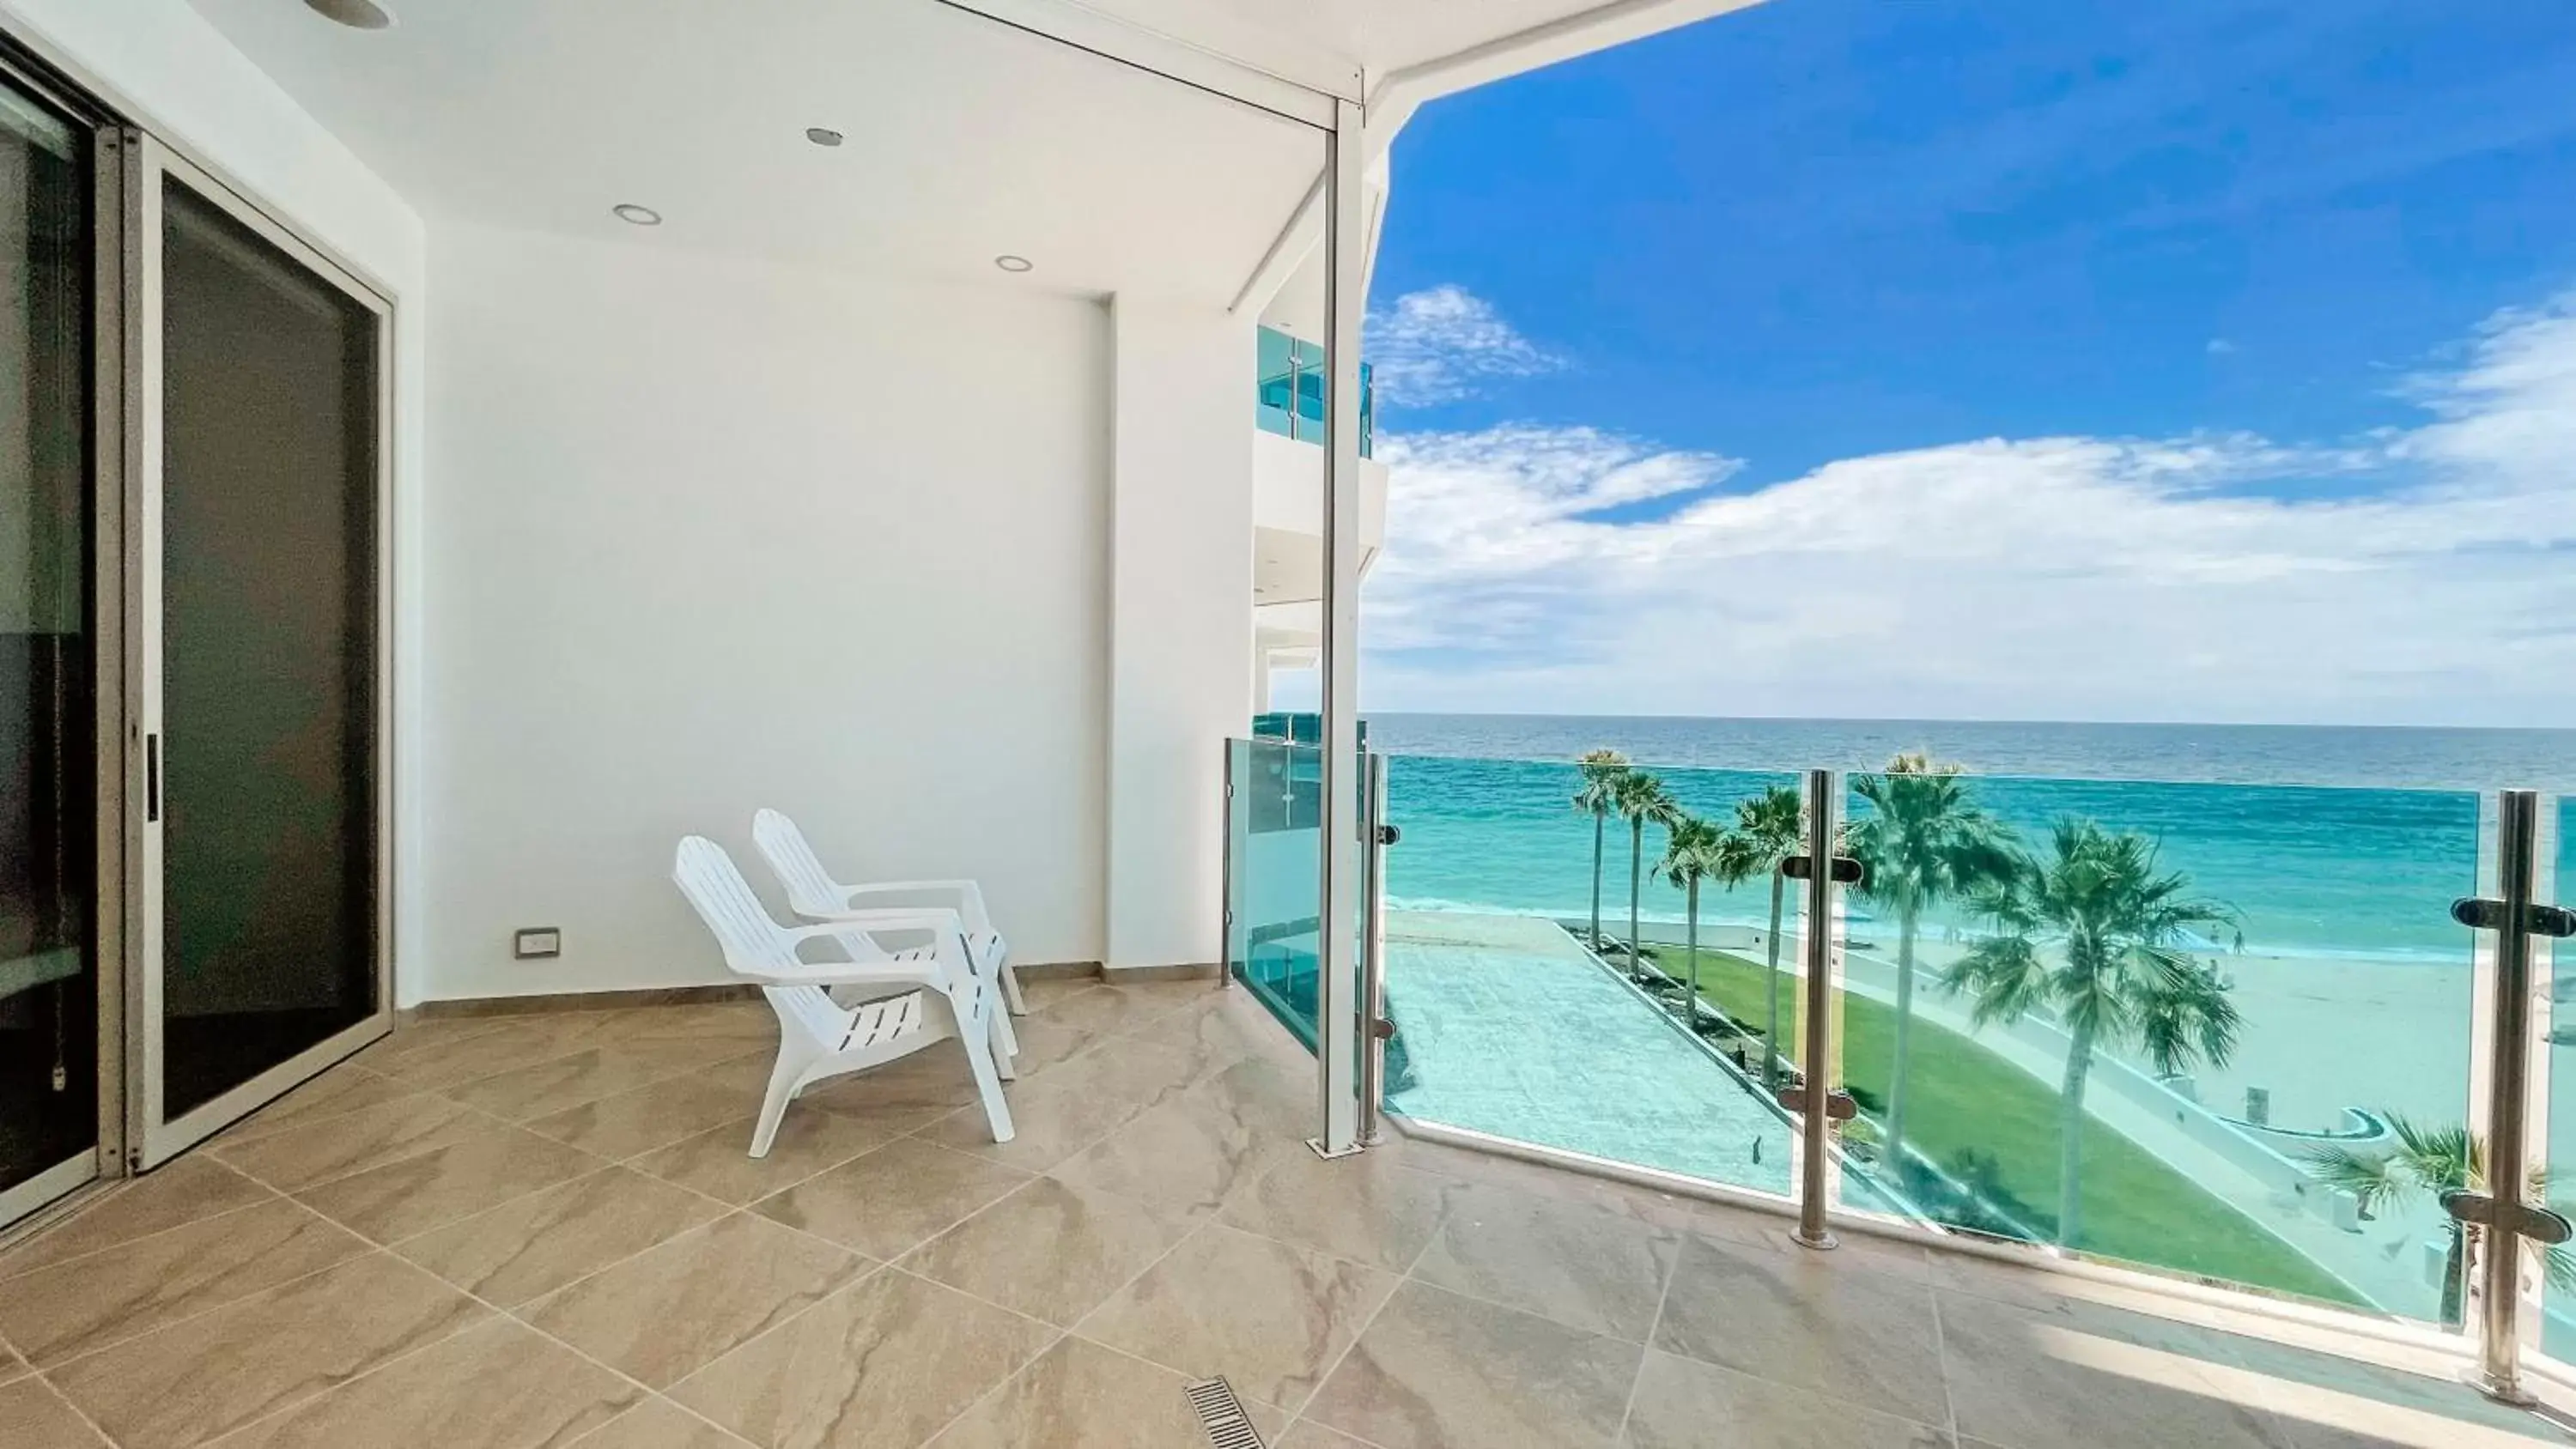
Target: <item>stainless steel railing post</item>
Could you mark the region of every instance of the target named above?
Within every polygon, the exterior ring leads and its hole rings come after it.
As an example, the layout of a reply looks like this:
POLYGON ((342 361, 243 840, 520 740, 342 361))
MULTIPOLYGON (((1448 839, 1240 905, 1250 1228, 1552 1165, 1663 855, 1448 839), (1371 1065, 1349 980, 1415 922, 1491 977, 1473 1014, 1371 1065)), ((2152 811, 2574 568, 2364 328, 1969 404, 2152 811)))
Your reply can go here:
POLYGON ((1831 1250, 1838 1242, 1828 1226, 1831 1101, 1833 893, 1840 799, 1839 778, 1833 770, 1812 770, 1806 776, 1805 926, 1804 939, 1804 1079, 1799 1089, 1798 1124, 1803 1146, 1799 1200, 1799 1224, 1792 1237, 1802 1246, 1831 1250))
POLYGON ((1361 1007, 1360 1105, 1358 1141, 1373 1146, 1383 1140, 1382 1118, 1388 1026, 1385 1008, 1384 939, 1384 847, 1389 841, 1384 822, 1385 790, 1385 756, 1371 751, 1362 757, 1361 884, 1363 893, 1362 976, 1358 999, 1361 1007))
POLYGON ((2526 1118, 2529 1078, 2532 936, 2565 934, 2566 912, 2535 906, 2539 796, 2534 791, 2509 789, 2499 794, 2497 899, 2463 900, 2452 911, 2464 925, 2496 931, 2493 1030, 2490 1048, 2485 1184, 2445 1195, 2444 1207, 2458 1222, 2483 1228, 2479 1313, 2481 1363, 2473 1381, 2491 1399, 2527 1406, 2535 1400, 2519 1381, 2522 1241, 2563 1242, 2569 1233, 2565 1218, 2524 1202, 2528 1175, 2526 1118))

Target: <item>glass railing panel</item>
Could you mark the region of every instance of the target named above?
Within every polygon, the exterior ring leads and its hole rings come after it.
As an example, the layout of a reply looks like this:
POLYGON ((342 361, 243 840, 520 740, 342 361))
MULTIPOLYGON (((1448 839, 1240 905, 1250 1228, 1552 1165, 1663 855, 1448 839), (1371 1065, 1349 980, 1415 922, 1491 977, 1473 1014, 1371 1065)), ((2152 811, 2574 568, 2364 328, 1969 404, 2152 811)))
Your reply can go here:
POLYGON ((1794 776, 1723 770, 1656 770, 1663 800, 1638 831, 1612 806, 1597 814, 1576 804, 1587 777, 1576 763, 1393 755, 1388 761, 1387 818, 1403 835, 1386 853, 1385 974, 1389 1012, 1397 1027, 1387 1070, 1388 1109, 1426 1121, 1776 1194, 1789 1190, 1791 1128, 1764 1085, 1770 1040, 1794 1030, 1796 892, 1784 889, 1775 923, 1768 863, 1721 869, 1713 846, 1677 873, 1699 882, 1695 917, 1691 890, 1675 883, 1674 820, 1689 817, 1719 836, 1736 827, 1739 807, 1788 790, 1787 837, 1798 830, 1794 776), (1771 951, 1786 939, 1775 979, 1771 951))
POLYGON ((1311 1049, 1317 1040, 1320 885, 1321 749, 1268 740, 1228 741, 1227 970, 1311 1049))
POLYGON ((2473 942, 2447 909, 2478 880, 2480 801, 2474 793, 1885 774, 1850 777, 1847 847, 1873 874, 1848 900, 1841 970, 1841 1075, 1861 1114, 1845 1128, 1844 1207, 1914 1216, 1951 1228, 2420 1320, 2456 1319, 2448 1219, 2406 1158, 2410 1135, 2442 1135, 2467 1121, 2473 942))
MULTIPOLYGON (((1272 327, 1257 328, 1256 367, 1256 427, 1261 431, 1321 445, 1327 440, 1329 371, 1326 350, 1321 344, 1301 340, 1272 327)), ((1373 457, 1374 437, 1373 371, 1365 360, 1361 367, 1361 455, 1373 457)))

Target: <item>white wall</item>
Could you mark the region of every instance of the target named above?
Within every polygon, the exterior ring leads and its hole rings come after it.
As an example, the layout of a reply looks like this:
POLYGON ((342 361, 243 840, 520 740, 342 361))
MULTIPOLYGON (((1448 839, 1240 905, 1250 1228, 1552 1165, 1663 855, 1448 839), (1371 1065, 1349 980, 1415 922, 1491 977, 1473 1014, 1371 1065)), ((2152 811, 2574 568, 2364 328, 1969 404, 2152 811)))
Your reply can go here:
POLYGON ((437 999, 722 981, 714 946, 668 881, 672 845, 688 831, 713 835, 774 899, 746 832, 753 808, 773 804, 798 816, 831 866, 853 877, 977 875, 1022 961, 1097 960, 1102 954, 1109 482, 1109 325, 1099 304, 1025 291, 869 281, 675 251, 658 235, 605 243, 440 224, 431 239, 438 293, 430 400, 438 490, 428 521, 430 795, 428 972, 411 989, 437 999), (560 925, 566 954, 550 963, 511 960, 512 928, 560 925))
MULTIPOLYGON (((396 885, 417 877, 427 810, 421 787, 422 588, 418 540, 427 484, 424 468, 425 237, 422 219, 407 202, 182 0, 0 0, 0 23, 126 116, 215 171, 261 206, 333 254, 394 303, 394 740, 396 885)), ((398 964, 418 960, 427 913, 417 892, 395 891, 395 943, 398 964)))
POLYGON ((1209 963, 1222 949, 1223 741, 1245 731, 1254 689, 1246 643, 1251 634, 1255 337, 1251 320, 1121 298, 1112 305, 1115 339, 1115 496, 1112 551, 1107 966, 1117 968, 1209 963))

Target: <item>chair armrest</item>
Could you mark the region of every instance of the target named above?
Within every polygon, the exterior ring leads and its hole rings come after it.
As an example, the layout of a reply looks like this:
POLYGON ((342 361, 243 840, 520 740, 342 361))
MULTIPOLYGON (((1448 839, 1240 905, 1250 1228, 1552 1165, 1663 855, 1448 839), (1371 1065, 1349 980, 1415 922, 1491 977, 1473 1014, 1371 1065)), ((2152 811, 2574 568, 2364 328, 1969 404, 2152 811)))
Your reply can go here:
MULTIPOLYGON (((973 958, 952 912, 862 912, 878 919, 866 925, 838 920, 789 929, 785 934, 800 957, 793 984, 855 984, 874 981, 940 986, 950 979, 971 975, 973 958), (896 961, 867 957, 852 938, 881 931, 926 932, 933 938, 929 960, 896 961), (806 962, 801 959, 805 942, 829 939, 850 959, 834 962, 806 962)), ((756 977, 777 973, 779 968, 755 968, 742 974, 756 977)))
POLYGON ((890 882, 874 882, 844 887, 846 905, 852 910, 869 909, 867 901, 889 897, 923 897, 944 898, 958 912, 968 929, 979 933, 990 932, 991 925, 978 882, 972 879, 940 879, 890 882))

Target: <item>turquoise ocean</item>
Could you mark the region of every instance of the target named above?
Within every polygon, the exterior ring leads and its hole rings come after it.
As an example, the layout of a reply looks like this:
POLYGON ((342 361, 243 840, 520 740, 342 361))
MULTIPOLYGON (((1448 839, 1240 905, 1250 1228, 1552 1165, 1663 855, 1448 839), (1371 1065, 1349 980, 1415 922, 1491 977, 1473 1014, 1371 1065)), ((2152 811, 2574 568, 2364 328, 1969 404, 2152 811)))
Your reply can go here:
MULTIPOLYGON (((1579 781, 1572 760, 1590 748, 1615 748, 1660 776, 1686 810, 1723 820, 1738 799, 1810 768, 1878 769, 1896 752, 1920 750, 1968 769, 1979 802, 2037 847, 2053 820, 2078 815, 2154 838, 2166 867, 2189 874, 2194 893, 2235 907, 2249 953, 2466 963, 2471 939, 2447 917, 2450 901, 2477 888, 2483 795, 2505 787, 2543 790, 2545 817, 2564 812, 2553 860, 2560 900, 2576 894, 2576 730, 2399 728, 1393 714, 1369 714, 1370 745, 1389 756, 1388 815, 1404 836, 1387 854, 1388 901, 1399 909, 1474 909, 1579 918, 1589 912, 1592 827, 1569 803, 1579 781)), ((1767 886, 1703 894, 1703 921, 1754 925, 1767 913, 1767 886)), ((1603 915, 1624 922, 1628 873, 1627 827, 1613 819, 1606 849, 1603 915)), ((1643 914, 1661 924, 1682 919, 1681 892, 1658 881, 1645 888, 1643 914)), ((1649 865, 1663 832, 1648 828, 1649 865)), ((1967 924, 1934 918, 1936 931, 1967 924)))

